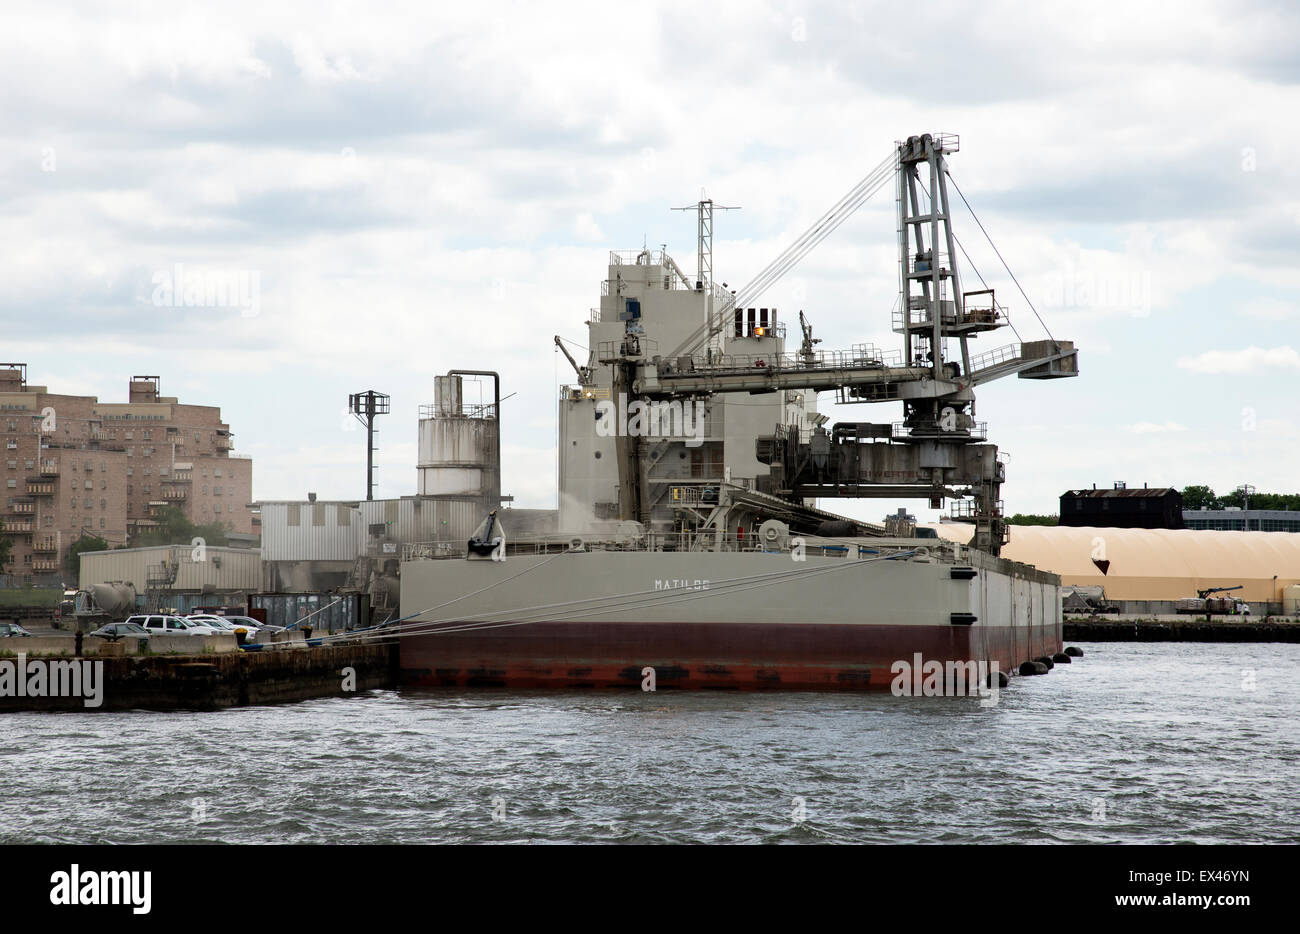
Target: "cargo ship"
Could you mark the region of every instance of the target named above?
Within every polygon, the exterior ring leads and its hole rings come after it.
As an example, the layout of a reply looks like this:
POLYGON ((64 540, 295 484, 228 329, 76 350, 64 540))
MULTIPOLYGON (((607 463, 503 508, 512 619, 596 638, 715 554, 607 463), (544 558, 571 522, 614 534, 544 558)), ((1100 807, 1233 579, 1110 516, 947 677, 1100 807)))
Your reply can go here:
MULTIPOLYGON (((544 534, 515 534, 491 508, 469 540, 406 545, 400 569, 400 663, 406 682, 423 685, 542 688, 885 690, 896 684, 899 666, 921 661, 1013 673, 1022 662, 1061 651, 1060 578, 998 556, 1007 534, 999 496, 1006 469, 975 410, 975 387, 1003 375, 1039 381, 1078 375, 1074 344, 1050 338, 977 353, 973 341, 1009 323, 992 289, 963 290, 950 218, 947 157, 960 148, 957 137, 927 133, 905 140, 773 263, 740 290, 715 282, 712 263, 713 201, 698 201, 696 269, 692 277, 663 249, 611 253, 598 305, 589 313, 587 358, 581 363, 566 351, 578 381, 561 389, 558 407, 559 508, 556 529, 544 534), (790 350, 784 314, 760 301, 764 292, 862 203, 893 181, 898 205, 899 300, 891 316, 899 347, 822 350, 803 311, 790 350), (900 510, 877 525, 822 509, 823 499, 920 498, 972 526, 969 546, 938 539, 900 510), (816 408, 821 391, 844 403, 902 405, 902 421, 830 423, 816 408)), ((437 379, 433 435, 455 439, 465 418, 480 420, 479 449, 499 458, 499 400, 470 414, 462 404, 459 374, 437 379)), ((478 462, 464 452, 444 451, 442 477, 428 491, 447 493, 478 462)))

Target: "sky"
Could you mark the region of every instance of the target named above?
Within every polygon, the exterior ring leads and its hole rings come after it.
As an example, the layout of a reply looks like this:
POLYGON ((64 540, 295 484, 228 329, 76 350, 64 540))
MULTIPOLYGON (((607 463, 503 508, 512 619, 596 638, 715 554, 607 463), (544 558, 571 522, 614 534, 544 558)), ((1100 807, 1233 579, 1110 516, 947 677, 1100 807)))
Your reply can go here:
MULTIPOLYGON (((695 216, 669 210, 706 196, 741 209, 717 215, 715 277, 734 286, 749 280, 907 136, 928 131, 960 135, 950 170, 1025 292, 1022 297, 970 216, 959 206, 953 227, 1025 341, 1050 333, 1079 347, 1078 380, 992 382, 978 391, 978 417, 1007 456, 1006 511, 1052 513, 1064 489, 1114 483, 1300 491, 1300 28, 1295 3, 666 3, 614 4, 232 3, 6 3, 0 15, 0 248, 2 359, 28 363, 29 382, 123 402, 131 374, 160 374, 164 394, 221 407, 239 454, 254 457, 254 499, 364 497, 365 433, 346 412, 347 394, 372 388, 392 396, 392 414, 379 419, 377 496, 414 494, 418 406, 433 401, 433 377, 455 367, 502 371, 503 488, 519 506, 554 507, 557 386, 575 380, 552 335, 585 347, 588 310, 597 304, 609 250, 665 245, 684 268, 694 268, 695 216)), ((894 200, 888 186, 764 296, 790 320, 802 308, 828 350, 865 342, 895 349, 889 314, 897 292, 894 200)), ((891 406, 833 406, 821 397, 832 420, 896 420, 891 406)), ((872 520, 902 504, 931 519, 923 502, 834 503, 832 508, 872 520)), ((984 351, 1016 339, 1000 331, 974 342, 984 351)))

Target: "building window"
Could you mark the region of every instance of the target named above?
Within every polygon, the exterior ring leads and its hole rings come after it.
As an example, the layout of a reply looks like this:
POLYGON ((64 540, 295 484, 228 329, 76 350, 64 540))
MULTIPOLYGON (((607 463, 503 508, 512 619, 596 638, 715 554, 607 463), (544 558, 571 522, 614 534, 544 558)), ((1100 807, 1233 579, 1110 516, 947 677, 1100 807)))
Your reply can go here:
POLYGON ((213 508, 214 513, 220 514, 222 510, 221 504, 215 504, 213 508))
POLYGON ((70 499, 70 509, 75 510, 77 507, 77 499, 75 496, 70 499))
POLYGON ((312 522, 313 526, 325 526, 325 509, 324 504, 313 504, 312 509, 312 522))
POLYGON ((34 469, 34 461, 31 459, 26 459, 26 468, 29 472, 34 469))
POLYGON ((151 431, 146 429, 143 433, 143 440, 151 440, 151 431))
POLYGON ((133 476, 133 467, 128 467, 126 470, 126 474, 128 477, 133 476))
POLYGON ((106 510, 106 500, 101 498, 100 503, 100 507, 101 511, 106 510))
POLYGON ((101 489, 107 490, 107 480, 102 478, 101 483, 101 489))
POLYGON ((93 481, 88 479, 84 481, 84 488, 88 490, 93 490, 93 481))
POLYGON ((214 495, 218 496, 222 495, 222 486, 214 486, 213 491, 214 495))
POLYGON ((7 487, 12 489, 16 487, 16 479, 10 477, 7 481, 7 487))
POLYGON ((133 431, 128 430, 124 432, 124 440, 133 440, 133 431))
POLYGON ((286 516, 287 525, 293 527, 300 526, 301 514, 301 508, 300 504, 289 504, 287 507, 287 518, 286 516))
POLYGON ((8 469, 13 470, 17 470, 17 461, 12 459, 8 461, 8 469))
POLYGON ((99 528, 102 530, 106 528, 105 524, 106 520, 102 517, 99 521, 99 528))

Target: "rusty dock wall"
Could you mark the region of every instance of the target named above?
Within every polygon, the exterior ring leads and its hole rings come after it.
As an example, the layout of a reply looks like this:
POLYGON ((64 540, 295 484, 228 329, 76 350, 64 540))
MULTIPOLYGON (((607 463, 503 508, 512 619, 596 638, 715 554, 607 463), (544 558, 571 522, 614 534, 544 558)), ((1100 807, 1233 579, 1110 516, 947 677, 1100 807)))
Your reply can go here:
POLYGON ((59 657, 6 655, 0 658, 0 711, 116 711, 132 709, 177 710, 207 710, 352 695, 372 689, 397 686, 397 645, 363 644, 333 645, 223 654, 59 657), (87 707, 84 694, 51 696, 56 671, 67 682, 67 673, 52 666, 99 664, 101 704, 87 707), (51 673, 38 697, 24 688, 35 685, 38 665, 51 673), (26 678, 21 694, 14 687, 18 676, 26 678), (345 669, 352 669, 352 676, 345 691, 345 669))

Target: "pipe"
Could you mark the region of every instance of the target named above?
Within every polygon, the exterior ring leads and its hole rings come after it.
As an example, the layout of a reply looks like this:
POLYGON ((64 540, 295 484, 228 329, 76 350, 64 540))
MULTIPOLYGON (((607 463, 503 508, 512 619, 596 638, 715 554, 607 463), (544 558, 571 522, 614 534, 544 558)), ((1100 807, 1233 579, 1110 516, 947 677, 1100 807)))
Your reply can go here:
POLYGON ((476 376, 491 377, 494 382, 494 410, 497 423, 497 441, 495 447, 495 488, 492 492, 493 501, 488 508, 496 509, 500 507, 501 489, 501 446, 502 442, 500 404, 500 377, 498 372, 494 371, 467 369, 453 369, 448 371, 448 376, 476 376))

